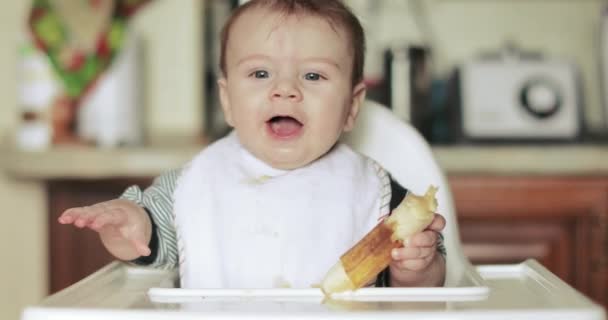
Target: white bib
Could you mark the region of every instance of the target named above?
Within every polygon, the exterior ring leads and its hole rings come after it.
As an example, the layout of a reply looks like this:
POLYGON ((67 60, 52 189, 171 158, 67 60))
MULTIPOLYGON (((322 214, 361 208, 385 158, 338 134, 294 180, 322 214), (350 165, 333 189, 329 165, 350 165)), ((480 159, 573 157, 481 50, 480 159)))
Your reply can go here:
POLYGON ((319 160, 302 168, 287 171, 275 169, 256 158, 242 147, 234 132, 211 145, 198 154, 182 172, 174 194, 174 210, 179 249, 181 287, 186 288, 261 288, 284 287, 304 288, 319 284, 325 274, 341 255, 373 228, 388 211, 387 201, 388 175, 374 161, 355 152, 344 144, 339 144, 319 160))

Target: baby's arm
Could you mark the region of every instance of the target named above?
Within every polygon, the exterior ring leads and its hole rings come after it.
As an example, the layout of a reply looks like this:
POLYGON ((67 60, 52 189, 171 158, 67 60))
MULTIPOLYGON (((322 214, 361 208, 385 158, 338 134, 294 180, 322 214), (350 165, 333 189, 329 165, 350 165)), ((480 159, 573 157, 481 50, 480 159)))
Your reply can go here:
POLYGON ((404 247, 394 249, 392 253, 392 259, 389 272, 390 276, 389 281, 390 286, 399 287, 429 287, 440 286, 444 285, 446 267, 445 262, 445 258, 442 253, 443 248, 437 249, 441 242, 441 238, 440 233, 445 226, 446 220, 440 215, 436 213, 434 218, 430 225, 424 231, 411 236, 404 244, 404 247))
MULTIPOLYGON (((134 206, 139 213, 144 213, 148 223, 156 227, 150 227, 150 231, 146 230, 143 242, 146 248, 139 246, 135 246, 136 255, 132 251, 127 255, 114 256, 120 259, 127 260, 139 259, 133 262, 141 263, 155 267, 169 269, 176 266, 178 260, 176 234, 173 222, 172 206, 173 208, 172 195, 181 169, 176 169, 165 173, 156 178, 150 187, 143 191, 137 186, 131 186, 124 192, 118 200, 111 200, 121 204, 128 203, 128 207, 134 206), (152 237, 151 232, 155 232, 155 239, 158 241, 151 243, 149 242, 152 237), (155 250, 149 257, 150 249, 155 250), (146 262, 141 257, 147 257, 146 262)), ((59 222, 65 224, 73 224, 78 227, 86 227, 85 221, 79 222, 72 218, 64 218, 68 211, 73 210, 68 216, 70 216, 74 213, 84 214, 80 209, 90 209, 96 206, 76 208, 68 210, 59 218, 59 222)), ((95 209, 102 209, 101 205, 95 209)), ((133 241, 129 244, 133 245, 133 241)))
POLYGON ((138 186, 133 186, 127 189, 121 196, 122 199, 126 199, 138 204, 140 207, 145 208, 152 222, 154 235, 152 237, 153 240, 149 245, 152 251, 151 255, 144 258, 136 259, 135 263, 163 269, 170 269, 176 267, 178 263, 178 255, 176 233, 174 224, 173 205, 173 193, 182 169, 176 169, 164 173, 155 179, 151 186, 142 191, 138 186))
POLYGON ((71 208, 65 211, 58 219, 59 223, 64 224, 72 224, 79 228, 89 228, 99 233, 102 242, 108 251, 115 257, 121 260, 132 260, 142 256, 146 256, 150 254, 150 250, 148 246, 151 236, 151 232, 152 228, 150 218, 143 208, 131 201, 124 199, 117 199, 99 203, 92 206, 71 208))

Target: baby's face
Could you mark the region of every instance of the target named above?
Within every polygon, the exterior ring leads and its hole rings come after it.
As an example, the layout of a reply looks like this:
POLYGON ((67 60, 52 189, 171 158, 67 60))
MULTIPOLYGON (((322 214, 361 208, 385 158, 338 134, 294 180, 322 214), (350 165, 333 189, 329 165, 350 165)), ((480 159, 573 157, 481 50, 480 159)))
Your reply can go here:
POLYGON ((351 130, 366 89, 362 83, 353 88, 351 78, 353 59, 347 35, 341 28, 334 28, 326 21, 320 18, 303 15, 295 16, 286 16, 258 8, 244 13, 232 26, 226 50, 226 78, 219 80, 221 102, 227 122, 234 127, 241 142, 252 154, 275 168, 290 169, 301 167, 323 155, 336 143, 342 132, 351 130))

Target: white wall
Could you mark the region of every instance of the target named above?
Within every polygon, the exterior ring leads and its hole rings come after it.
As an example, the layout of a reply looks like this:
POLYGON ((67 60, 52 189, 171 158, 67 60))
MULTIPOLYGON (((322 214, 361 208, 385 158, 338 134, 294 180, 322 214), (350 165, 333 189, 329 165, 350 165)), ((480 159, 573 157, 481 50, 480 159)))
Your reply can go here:
MULTIPOLYGON (((2 257, 0 264, 0 282, 3 286, 0 290, 0 319, 17 319, 22 306, 36 302, 46 294, 47 273, 46 228, 45 201, 44 189, 40 184, 33 182, 18 182, 6 177, 0 170, 0 202, 2 206, 2 223, 0 223, 0 252, 2 257)), ((16 46, 18 34, 29 1, 2 1, 0 5, 0 20, 2 24, 0 31, 0 87, 0 134, 7 133, 14 129, 17 122, 16 105, 16 46)))
POLYGON ((204 129, 203 124, 203 74, 202 69, 203 63, 202 36, 202 0, 155 0, 136 17, 133 25, 143 38, 145 49, 146 70, 145 75, 146 109, 145 122, 148 128, 147 133, 151 143, 162 142, 170 139, 193 140, 199 137, 204 129))
MULTIPOLYGON (((439 75, 444 75, 458 63, 471 59, 481 51, 497 50, 508 40, 512 40, 527 50, 536 50, 577 63, 583 71, 584 96, 586 100, 586 120, 590 127, 596 129, 602 126, 602 107, 600 95, 598 31, 601 11, 604 6, 608 6, 608 1, 602 0, 420 0, 429 17, 430 25, 435 35, 435 61, 439 75)), ((384 5, 382 18, 374 23, 372 2, 367 0, 347 0, 360 15, 367 29, 377 36, 379 44, 371 43, 370 51, 374 50, 373 46, 395 43, 419 42, 423 38, 410 14, 408 3, 415 0, 384 0, 376 2, 384 5)))

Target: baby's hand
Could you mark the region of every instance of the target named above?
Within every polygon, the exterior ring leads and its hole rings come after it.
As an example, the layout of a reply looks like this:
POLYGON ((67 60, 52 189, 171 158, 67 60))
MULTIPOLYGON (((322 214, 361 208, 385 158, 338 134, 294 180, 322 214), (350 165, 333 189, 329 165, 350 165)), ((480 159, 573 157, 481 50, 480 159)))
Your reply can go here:
POLYGON ((135 203, 125 199, 117 199, 96 204, 92 206, 80 207, 72 208, 67 210, 58 218, 58 222, 62 224, 72 224, 80 229, 86 227, 98 232, 104 245, 111 254, 117 258, 123 260, 132 260, 141 256, 146 256, 150 254, 150 250, 148 246, 151 236, 151 223, 147 214, 142 208, 135 203))
POLYGON ((435 286, 443 284, 445 269, 445 261, 437 251, 437 246, 439 242, 439 233, 444 229, 446 222, 444 217, 436 213, 432 222, 424 231, 413 235, 404 242, 404 247, 393 249, 392 254, 392 261, 390 265, 391 286, 435 286))

